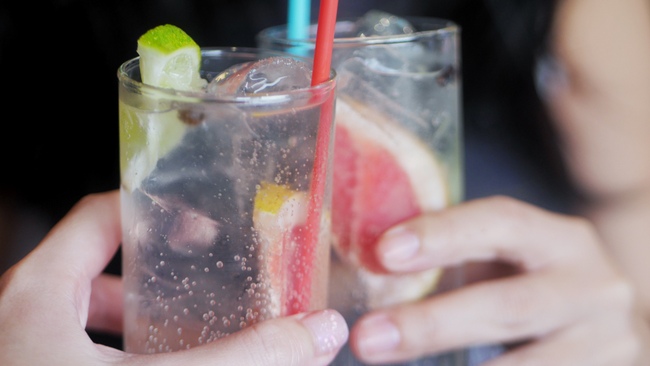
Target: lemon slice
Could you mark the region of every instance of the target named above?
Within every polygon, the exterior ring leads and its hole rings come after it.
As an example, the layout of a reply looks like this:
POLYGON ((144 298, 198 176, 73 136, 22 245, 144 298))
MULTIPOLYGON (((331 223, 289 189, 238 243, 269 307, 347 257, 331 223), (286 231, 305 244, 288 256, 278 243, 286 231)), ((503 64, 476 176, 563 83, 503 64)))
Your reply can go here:
POLYGON ((180 28, 170 24, 164 24, 151 29, 141 36, 138 40, 137 52, 140 56, 140 65, 142 80, 145 84, 163 88, 170 88, 178 90, 199 90, 207 83, 200 77, 201 49, 194 40, 180 28))
POLYGON ((253 218, 255 227, 266 239, 271 238, 277 238, 293 228, 306 222, 307 197, 305 192, 296 191, 284 185, 280 185, 265 181, 259 185, 254 201, 254 209, 253 218))

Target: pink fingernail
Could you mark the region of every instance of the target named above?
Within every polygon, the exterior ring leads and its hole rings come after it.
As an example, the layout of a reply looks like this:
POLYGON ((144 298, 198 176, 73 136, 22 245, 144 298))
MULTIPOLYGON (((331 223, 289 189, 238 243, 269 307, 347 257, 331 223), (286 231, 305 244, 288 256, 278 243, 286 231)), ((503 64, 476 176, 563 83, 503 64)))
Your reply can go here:
POLYGON ((309 329, 313 336, 316 352, 318 356, 333 354, 337 351, 347 342, 349 333, 347 325, 343 317, 338 312, 330 310, 324 310, 322 311, 316 311, 308 314, 299 320, 303 325, 309 329))
POLYGON ((360 352, 366 355, 372 355, 393 350, 398 346, 401 341, 401 335, 398 329, 390 319, 385 314, 376 314, 367 317, 359 323, 359 333, 357 346, 360 352))
POLYGON ((388 269, 397 270, 404 269, 404 266, 410 262, 418 252, 420 247, 420 241, 417 235, 412 232, 401 228, 388 231, 381 240, 379 247, 382 264, 388 269))

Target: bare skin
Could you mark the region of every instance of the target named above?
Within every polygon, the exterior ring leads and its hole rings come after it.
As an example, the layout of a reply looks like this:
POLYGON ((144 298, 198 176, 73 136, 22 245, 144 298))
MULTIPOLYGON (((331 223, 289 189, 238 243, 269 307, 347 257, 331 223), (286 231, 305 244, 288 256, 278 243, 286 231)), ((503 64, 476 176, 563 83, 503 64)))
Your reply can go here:
POLYGON ((527 343, 504 354, 486 365, 646 365, 650 360, 647 352, 650 339, 647 326, 637 305, 634 287, 606 253, 593 225, 585 219, 554 214, 506 197, 494 197, 462 204, 447 210, 422 216, 390 230, 383 236, 377 248, 378 256, 388 270, 399 273, 473 262, 509 263, 517 274, 505 277, 490 276, 458 290, 415 303, 370 313, 355 324, 351 334, 351 347, 365 361, 376 364, 410 359, 453 349, 482 344, 521 342, 527 343), (406 242, 418 242, 412 256, 399 260, 398 252, 406 253, 406 242))
POLYGON ((155 355, 134 355, 91 342, 85 328, 120 333, 122 321, 122 289, 120 279, 102 274, 103 269, 116 252, 120 242, 119 195, 115 192, 91 195, 81 200, 61 222, 57 224, 35 250, 0 277, 0 321, 2 328, 0 335, 0 365, 156 365, 327 365, 347 340, 348 330, 342 317, 336 311, 326 310, 263 322, 215 342, 186 351, 155 355))
POLYGON ((565 87, 553 87, 548 99, 549 108, 562 135, 565 155, 575 180, 588 199, 584 214, 593 221, 609 252, 636 285, 647 316, 650 321, 650 268, 647 264, 650 257, 650 224, 650 162, 650 47, 650 4, 647 0, 601 1, 575 0, 561 2, 555 26, 554 52, 563 63, 567 74, 565 87))
POLYGON ((490 366, 523 365, 650 365, 650 265, 650 135, 650 3, 645 0, 561 0, 558 5, 551 42, 553 53, 565 72, 547 85, 545 99, 561 137, 563 153, 575 183, 586 199, 582 217, 558 215, 506 197, 494 197, 464 203, 441 212, 425 214, 391 229, 380 240, 375 253, 387 270, 399 273, 460 264, 473 268, 476 263, 502 268, 504 263, 511 270, 509 275, 480 271, 482 276, 461 289, 415 303, 370 313, 354 325, 350 338, 352 348, 362 360, 375 364, 399 361, 473 345, 497 343, 519 344, 486 364, 490 366))

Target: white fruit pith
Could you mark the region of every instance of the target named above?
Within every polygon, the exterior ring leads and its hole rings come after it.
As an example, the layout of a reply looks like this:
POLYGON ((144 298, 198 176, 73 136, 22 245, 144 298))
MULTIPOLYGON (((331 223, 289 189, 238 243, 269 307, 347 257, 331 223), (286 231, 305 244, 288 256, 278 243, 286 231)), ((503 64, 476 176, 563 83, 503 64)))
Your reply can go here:
POLYGON ((184 48, 170 54, 163 54, 157 50, 144 47, 138 47, 138 52, 141 58, 142 79, 148 84, 164 88, 172 88, 178 90, 200 90, 203 84, 199 77, 199 67, 201 58, 199 48, 184 48))

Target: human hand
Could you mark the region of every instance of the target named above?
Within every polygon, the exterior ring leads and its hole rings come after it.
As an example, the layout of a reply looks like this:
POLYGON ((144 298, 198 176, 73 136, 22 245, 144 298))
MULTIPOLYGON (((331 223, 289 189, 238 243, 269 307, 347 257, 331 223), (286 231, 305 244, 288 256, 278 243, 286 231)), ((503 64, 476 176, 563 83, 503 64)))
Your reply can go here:
POLYGON ((35 250, 0 277, 0 365, 7 365, 145 365, 313 365, 327 365, 347 340, 348 332, 344 319, 336 312, 330 310, 318 311, 259 323, 234 334, 203 346, 180 352, 151 355, 135 355, 92 342, 85 329, 119 332, 122 326, 122 286, 119 278, 102 274, 103 269, 115 254, 121 240, 120 230, 119 193, 115 191, 89 196, 81 200, 51 231, 35 250))
POLYGON ((376 255, 387 271, 403 273, 466 263, 505 263, 516 272, 507 276, 489 275, 462 288, 425 299, 419 302, 376 311, 366 315, 353 326, 350 336, 351 347, 360 359, 370 363, 396 362, 464 347, 487 344, 525 342, 487 363, 491 366, 522 365, 648 365, 650 345, 647 326, 636 307, 635 290, 611 262, 592 226, 586 220, 551 213, 510 198, 494 197, 461 204, 442 211, 426 214, 394 227, 382 236, 377 246, 376 255))

